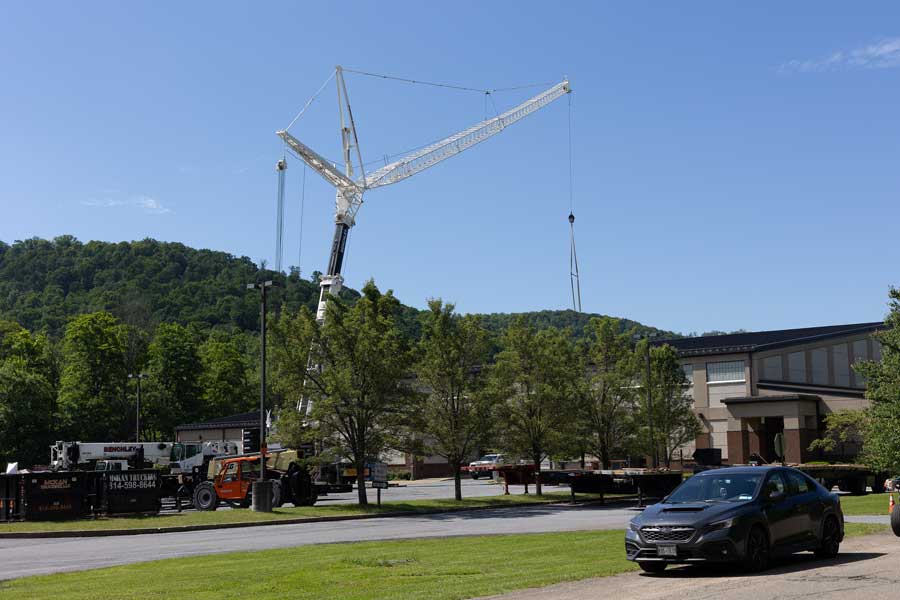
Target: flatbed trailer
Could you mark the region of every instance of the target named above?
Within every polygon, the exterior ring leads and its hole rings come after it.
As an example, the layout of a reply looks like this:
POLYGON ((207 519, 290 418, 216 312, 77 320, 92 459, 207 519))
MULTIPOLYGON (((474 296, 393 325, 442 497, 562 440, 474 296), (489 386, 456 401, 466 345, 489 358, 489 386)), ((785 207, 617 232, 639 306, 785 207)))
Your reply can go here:
POLYGON ((867 493, 867 487, 871 487, 872 493, 883 493, 885 484, 888 478, 887 473, 877 473, 865 465, 857 464, 831 464, 801 463, 787 465, 802 471, 814 478, 829 490, 836 485, 841 491, 848 492, 853 495, 863 495, 867 493))

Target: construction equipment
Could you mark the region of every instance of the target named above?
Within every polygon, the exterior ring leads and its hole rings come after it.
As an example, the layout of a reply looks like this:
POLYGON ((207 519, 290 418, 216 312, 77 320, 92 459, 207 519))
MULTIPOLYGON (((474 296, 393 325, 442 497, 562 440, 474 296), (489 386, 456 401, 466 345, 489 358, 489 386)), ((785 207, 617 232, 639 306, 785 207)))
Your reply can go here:
MULTIPOLYGON (((350 230, 355 224, 356 215, 362 205, 364 192, 402 181, 474 146, 501 132, 507 127, 571 92, 568 80, 566 79, 498 116, 485 120, 386 165, 367 175, 365 171, 358 140, 356 127, 341 66, 337 66, 334 74, 336 81, 340 114, 340 125, 344 171, 340 170, 328 160, 293 136, 286 129, 276 132, 288 148, 336 189, 335 227, 328 266, 320 281, 320 294, 316 317, 320 323, 324 321, 328 296, 339 293, 343 282, 341 271, 350 230), (355 174, 353 160, 354 154, 359 167, 359 175, 355 174)), ((277 167, 279 178, 279 194, 283 195, 283 181, 285 164, 282 158, 277 167)), ((298 407, 301 413, 308 414, 311 405, 304 398, 298 407)), ((292 122, 296 122, 313 100, 315 95, 292 122)), ((283 198, 279 197, 279 210, 283 210, 283 198)), ((478 90, 489 94, 491 90, 478 90)), ((279 220, 279 230, 284 221, 279 220)))
POLYGON ((170 473, 191 473, 194 468, 201 466, 212 457, 223 455, 239 455, 238 443, 227 441, 199 442, 101 442, 93 443, 57 441, 50 449, 51 453, 50 466, 53 471, 74 470, 81 467, 98 470, 125 470, 147 466, 167 468, 170 473))
MULTIPOLYGON (((245 508, 250 506, 252 499, 252 484, 259 479, 261 467, 260 456, 230 457, 212 461, 209 468, 212 472, 209 480, 193 485, 193 506, 199 510, 215 510, 223 501, 233 506, 245 508)), ((310 506, 315 504, 317 497, 316 488, 311 480, 308 470, 297 461, 298 456, 296 450, 267 454, 266 473, 273 480, 271 505, 274 509, 289 501, 296 506, 310 506)))

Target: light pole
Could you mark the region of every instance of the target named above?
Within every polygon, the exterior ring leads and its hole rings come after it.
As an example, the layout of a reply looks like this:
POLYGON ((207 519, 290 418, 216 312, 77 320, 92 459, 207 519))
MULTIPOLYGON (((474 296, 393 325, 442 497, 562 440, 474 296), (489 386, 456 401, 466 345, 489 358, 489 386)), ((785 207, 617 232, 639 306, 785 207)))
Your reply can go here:
POLYGON ((267 290, 278 284, 270 280, 258 283, 247 284, 247 289, 259 289, 261 294, 261 310, 260 314, 261 340, 260 387, 260 431, 259 435, 260 453, 260 478, 253 483, 252 498, 252 510, 259 512, 271 512, 272 506, 272 483, 266 479, 266 454, 267 448, 266 444, 265 411, 266 389, 266 328, 267 306, 267 290))
POLYGON ((639 340, 643 339, 646 340, 646 381, 645 385, 646 391, 647 413, 648 429, 652 454, 652 465, 654 469, 658 468, 657 446, 654 433, 652 412, 653 410, 651 376, 652 378, 651 364, 650 339, 657 337, 658 333, 648 333, 645 335, 635 334, 634 339, 639 340))
POLYGON ((141 381, 149 376, 143 372, 138 374, 128 374, 128 379, 135 379, 137 384, 136 409, 136 442, 140 442, 140 417, 141 387, 141 381))

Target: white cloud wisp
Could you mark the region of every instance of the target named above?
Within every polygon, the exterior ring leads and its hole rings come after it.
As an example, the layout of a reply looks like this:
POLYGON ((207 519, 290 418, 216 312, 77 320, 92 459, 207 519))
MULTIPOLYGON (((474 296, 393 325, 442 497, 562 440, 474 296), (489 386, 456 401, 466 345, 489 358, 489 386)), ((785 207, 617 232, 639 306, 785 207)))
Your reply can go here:
POLYGON ((883 39, 875 43, 850 50, 842 50, 834 52, 826 58, 815 60, 792 60, 781 64, 778 71, 784 73, 793 72, 809 73, 859 69, 879 69, 900 68, 900 37, 883 39))

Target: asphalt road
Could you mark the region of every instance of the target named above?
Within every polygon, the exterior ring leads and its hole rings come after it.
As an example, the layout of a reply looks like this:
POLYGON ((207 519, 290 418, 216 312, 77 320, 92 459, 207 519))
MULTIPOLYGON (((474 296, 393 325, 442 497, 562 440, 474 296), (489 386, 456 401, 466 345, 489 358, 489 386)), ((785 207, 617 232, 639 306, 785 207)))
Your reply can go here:
POLYGON ((119 565, 150 560, 238 551, 247 551, 334 542, 488 534, 504 534, 622 528, 635 513, 632 509, 590 506, 572 507, 556 505, 550 506, 508 508, 484 511, 467 511, 411 517, 386 518, 175 533, 85 538, 0 539, 0 579, 119 565))
POLYGON ((802 554, 777 561, 779 565, 759 574, 745 575, 733 569, 692 567, 670 568, 661 575, 631 573, 612 577, 592 579, 494 596, 491 600, 583 600, 617 598, 633 600, 755 600, 764 599, 796 600, 805 599, 895 598, 900 586, 900 539, 890 533, 846 539, 838 557, 831 560, 818 560, 811 554, 802 554))
MULTIPOLYGON (((382 491, 382 500, 399 501, 446 498, 452 498, 454 494, 454 487, 453 480, 439 479, 431 479, 412 482, 399 481, 397 486, 382 491)), ((502 485, 493 483, 486 479, 473 480, 469 478, 462 478, 462 492, 464 497, 479 497, 501 495, 504 491, 502 485)), ((358 502, 357 491, 351 493, 333 494, 320 498, 318 504, 354 503, 358 502)), ((567 487, 560 487, 544 486, 549 491, 568 491, 567 487)), ((511 486, 511 493, 523 493, 523 486, 511 486)), ((377 491, 369 488, 368 493, 370 501, 374 501, 377 491)), ((534 491, 530 486, 529 490, 534 491)))
MULTIPOLYGON (((535 507, 515 507, 482 511, 468 511, 411 517, 401 517, 174 533, 105 537, 29 539, 0 539, 0 580, 26 576, 95 568, 161 559, 240 551, 248 551, 326 543, 487 534, 507 534, 609 529, 624 529, 636 512, 634 508, 591 506, 546 505, 535 507)), ((427 481, 389 490, 384 497, 395 500, 452 497, 452 481, 427 481)), ((502 487, 482 481, 466 480, 464 496, 502 494, 502 487)), ((848 521, 888 523, 888 516, 848 517, 848 521)), ((344 501, 330 496, 331 501, 344 501)), ((513 493, 522 493, 518 487, 513 493)))

